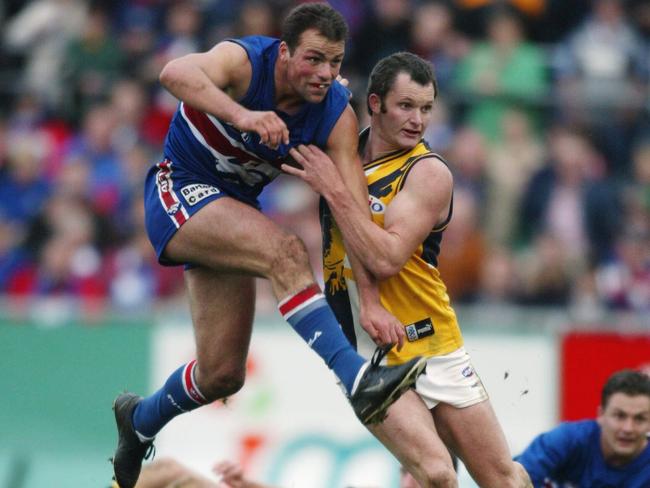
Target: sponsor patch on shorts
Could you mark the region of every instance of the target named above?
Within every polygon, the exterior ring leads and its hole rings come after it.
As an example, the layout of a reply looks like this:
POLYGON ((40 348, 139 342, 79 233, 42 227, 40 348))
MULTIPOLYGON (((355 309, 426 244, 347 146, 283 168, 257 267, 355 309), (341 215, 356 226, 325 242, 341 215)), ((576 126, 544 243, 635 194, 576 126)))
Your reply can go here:
POLYGON ((405 325, 405 329, 407 337, 410 342, 416 341, 420 339, 434 334, 434 330, 431 318, 427 318, 406 326, 405 325))
POLYGON ((186 186, 181 189, 181 193, 185 199, 188 205, 192 206, 198 203, 202 200, 212 195, 219 194, 220 190, 216 187, 205 184, 198 183, 186 186))

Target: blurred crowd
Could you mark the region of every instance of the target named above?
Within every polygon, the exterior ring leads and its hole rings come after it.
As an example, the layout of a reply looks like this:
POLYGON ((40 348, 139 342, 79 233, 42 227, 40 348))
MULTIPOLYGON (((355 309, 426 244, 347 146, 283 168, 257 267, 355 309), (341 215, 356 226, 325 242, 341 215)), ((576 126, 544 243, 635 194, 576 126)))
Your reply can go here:
MULTIPOLYGON (((348 78, 362 126, 366 122, 365 85, 371 66, 382 56, 400 50, 410 50, 433 62, 440 89, 426 138, 433 149, 447 159, 455 177, 454 217, 443 239, 440 269, 454 302, 568 307, 586 319, 608 310, 650 313, 650 0, 331 0, 349 21, 350 37, 342 73, 348 78)), ((161 88, 156 78, 167 61, 187 53, 205 50, 224 38, 258 34, 276 36, 284 13, 297 3, 285 0, 91 0, 4 0, 0 10, 0 290, 14 305, 34 297, 64 297, 86 306, 128 311, 145 309, 183 294, 182 268, 159 267, 144 231, 142 189, 146 169, 160 160, 164 134, 178 102, 161 88)), ((320 232, 317 216, 318 198, 297 180, 282 176, 261 195, 265 212, 304 238, 318 275, 320 267, 320 232)), ((261 308, 275 308, 265 285, 259 287, 261 308)))

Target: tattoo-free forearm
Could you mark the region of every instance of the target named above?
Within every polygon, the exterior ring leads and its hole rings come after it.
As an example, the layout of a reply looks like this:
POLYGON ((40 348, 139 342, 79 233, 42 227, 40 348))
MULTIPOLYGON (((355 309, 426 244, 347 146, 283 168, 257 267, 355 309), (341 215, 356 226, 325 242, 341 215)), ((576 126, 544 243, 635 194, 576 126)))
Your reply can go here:
POLYGON ((352 260, 352 256, 358 259, 363 266, 367 270, 378 280, 382 280, 392 276, 397 273, 404 263, 391 252, 394 247, 394 242, 397 238, 375 224, 372 220, 368 219, 349 191, 344 188, 332 188, 324 195, 336 222, 342 233, 348 253, 352 260))

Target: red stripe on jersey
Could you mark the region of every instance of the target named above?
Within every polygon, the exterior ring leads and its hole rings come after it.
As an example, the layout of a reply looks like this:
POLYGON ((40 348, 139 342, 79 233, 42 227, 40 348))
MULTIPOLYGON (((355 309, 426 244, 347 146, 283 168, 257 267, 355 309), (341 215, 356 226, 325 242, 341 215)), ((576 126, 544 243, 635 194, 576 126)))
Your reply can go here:
POLYGON ((183 108, 185 114, 190 121, 202 135, 208 144, 222 154, 235 157, 243 161, 254 161, 261 162, 259 159, 237 147, 233 146, 227 138, 222 134, 205 113, 191 107, 184 103, 183 108))
POLYGON ((321 293, 319 286, 317 284, 313 284, 299 292, 279 305, 280 313, 284 316, 288 313, 295 309, 300 307, 302 304, 316 295, 321 293))
POLYGON ((184 376, 185 388, 188 393, 191 397, 196 403, 202 404, 206 403, 205 399, 198 389, 195 385, 193 379, 193 371, 196 366, 196 360, 192 360, 186 367, 184 372, 184 376))
POLYGON ((170 176, 171 174, 171 162, 168 160, 164 160, 156 165, 160 168, 158 172, 156 181, 158 188, 160 197, 166 212, 175 223, 178 228, 188 220, 178 198, 173 190, 173 182, 170 176))

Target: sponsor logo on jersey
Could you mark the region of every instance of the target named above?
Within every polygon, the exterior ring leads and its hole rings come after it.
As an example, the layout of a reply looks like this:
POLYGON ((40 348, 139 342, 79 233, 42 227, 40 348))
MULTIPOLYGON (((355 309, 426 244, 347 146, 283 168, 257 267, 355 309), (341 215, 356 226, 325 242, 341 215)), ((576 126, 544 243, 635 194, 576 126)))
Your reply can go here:
POLYGON ((405 326, 405 330, 407 338, 411 343, 425 337, 435 334, 434 328, 432 322, 430 318, 427 318, 405 326))
POLYGON ((369 205, 372 213, 377 214, 381 214, 385 212, 385 208, 386 208, 384 203, 376 197, 370 194, 369 199, 369 205))
POLYGON ((176 214, 180 209, 181 205, 180 202, 176 202, 172 204, 166 209, 167 214, 171 216, 176 214))
POLYGON ((181 193, 185 199, 188 205, 192 206, 198 203, 202 200, 212 195, 219 194, 220 190, 216 187, 205 184, 193 184, 184 187, 181 189, 181 193))

